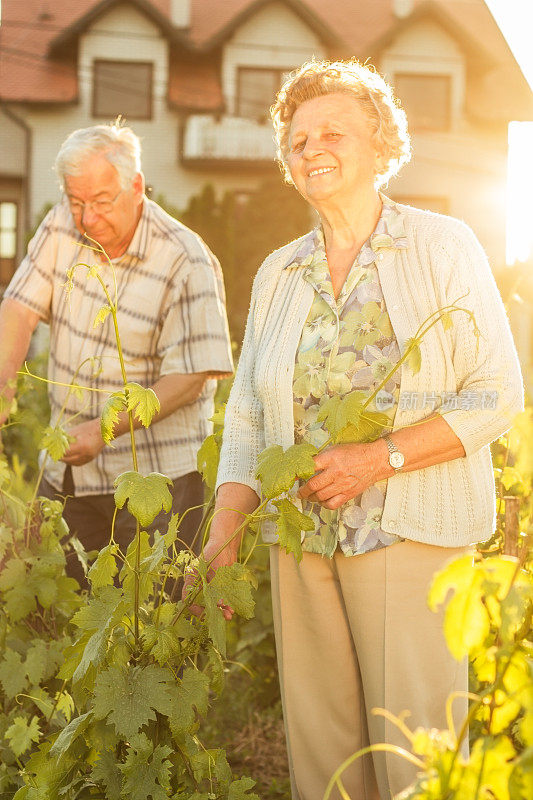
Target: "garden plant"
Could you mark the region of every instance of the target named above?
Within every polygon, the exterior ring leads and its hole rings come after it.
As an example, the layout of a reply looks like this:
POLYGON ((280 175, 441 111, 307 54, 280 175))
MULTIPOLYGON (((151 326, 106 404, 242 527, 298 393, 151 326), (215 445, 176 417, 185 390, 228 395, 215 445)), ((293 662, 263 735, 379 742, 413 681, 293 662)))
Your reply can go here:
MULTIPOLYGON (((315 522, 295 504, 294 489, 315 472, 313 457, 319 450, 309 444, 270 447, 259 456, 258 474, 263 492, 258 510, 244 520, 236 535, 244 533, 239 562, 210 574, 210 562, 181 547, 179 515, 172 515, 167 528, 150 538, 145 530, 161 510, 171 511, 170 478, 159 474, 141 475, 137 468, 133 417, 147 427, 160 406, 154 392, 128 380, 117 321, 117 292, 108 290, 96 267, 80 264, 68 272, 65 291, 76 291, 76 280, 93 280, 100 285, 103 303, 93 325, 113 324, 124 387, 107 398, 101 417, 102 437, 111 445, 119 413, 129 415, 132 469, 115 478, 116 509, 126 507, 136 520, 136 535, 125 553, 120 550, 110 530, 109 544, 98 553, 86 553, 62 520, 62 503, 39 498, 38 487, 44 466, 29 484, 19 459, 0 455, 0 698, 0 795, 18 800, 48 800, 96 798, 139 800, 258 800, 253 778, 234 775, 222 747, 204 745, 200 733, 215 697, 221 693, 228 667, 227 626, 218 604, 222 597, 244 621, 253 619, 256 576, 251 566, 260 543, 261 522, 274 520, 280 545, 300 560, 302 538, 315 522), (66 557, 78 557, 84 565, 91 591, 87 594, 65 572, 66 557), (192 571, 196 578, 185 603, 175 596, 176 582, 192 571), (200 620, 187 611, 194 602, 206 608, 200 620)), ((532 585, 528 559, 507 559, 490 553, 472 566, 470 559, 460 559, 436 577, 429 600, 436 607, 454 592, 446 612, 445 633, 454 656, 471 656, 476 682, 469 718, 475 736, 468 760, 459 753, 468 725, 456 731, 411 731, 399 720, 408 745, 403 755, 419 765, 421 776, 401 799, 525 800, 530 797, 533 777, 533 684, 528 636, 532 601, 532 585)), ((324 399, 319 415, 330 435, 328 443, 372 441, 391 425, 390 417, 375 408, 376 396, 398 369, 420 370, 422 341, 433 325, 452 326, 454 314, 467 314, 476 333, 475 318, 459 300, 429 316, 406 344, 402 356, 372 394, 357 391, 324 399)), ((214 415, 215 431, 204 443, 198 455, 199 467, 212 494, 214 486, 223 426, 223 408, 214 415)), ((48 457, 60 459, 69 445, 68 420, 61 415, 56 425, 43 428, 39 440, 48 457)), ((519 463, 501 464, 500 482, 511 489, 521 482, 528 491, 519 463)), ((13 404, 7 426, 11 436, 26 410, 13 404)), ((209 499, 197 537, 207 536, 213 513, 209 499)), ((76 371, 67 391, 81 393, 96 390, 80 385, 76 371)), ((342 767, 332 779, 343 793, 342 767)), ((106 256, 96 241, 88 245, 106 256)), ((26 368, 32 379, 45 380, 26 368)))

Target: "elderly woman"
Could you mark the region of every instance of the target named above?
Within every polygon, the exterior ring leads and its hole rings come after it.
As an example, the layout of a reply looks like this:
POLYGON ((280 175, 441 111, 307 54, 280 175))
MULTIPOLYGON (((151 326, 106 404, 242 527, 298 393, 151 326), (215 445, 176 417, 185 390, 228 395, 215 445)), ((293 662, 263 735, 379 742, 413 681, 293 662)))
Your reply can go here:
MULTIPOLYGON (((354 61, 306 64, 286 80, 271 111, 285 175, 320 216, 317 229, 268 256, 256 277, 240 363, 228 406, 218 482, 217 509, 204 555, 210 559, 229 541, 212 566, 233 563, 239 547, 233 532, 257 506, 261 492, 256 476, 258 456, 266 446, 309 442, 321 448, 329 438, 317 412, 328 398, 356 389, 372 393, 390 372, 423 321, 455 301, 473 312, 476 325, 465 311, 456 311, 432 327, 422 341, 420 370, 405 364, 391 376, 378 397, 392 419, 387 434, 369 443, 346 443, 324 447, 315 458, 316 474, 299 488, 299 497, 317 525, 305 537, 301 563, 274 544, 270 554, 276 644, 294 800, 320 800, 331 776, 345 758, 370 742, 407 743, 400 732, 371 710, 378 706, 396 714, 409 709, 409 726, 445 727, 445 701, 450 692, 467 690, 467 664, 454 662, 444 643, 441 618, 427 609, 426 596, 433 574, 448 560, 493 534, 494 490, 488 444, 508 429, 523 400, 519 368, 505 313, 484 253, 469 228, 460 221, 392 202, 378 190, 410 157, 406 118, 382 77, 354 61)), ((414 767, 396 755, 377 753, 354 762, 342 779, 352 800, 385 800, 405 788, 414 778, 414 767)), ((458 717, 465 712, 465 699, 456 702, 458 717)))

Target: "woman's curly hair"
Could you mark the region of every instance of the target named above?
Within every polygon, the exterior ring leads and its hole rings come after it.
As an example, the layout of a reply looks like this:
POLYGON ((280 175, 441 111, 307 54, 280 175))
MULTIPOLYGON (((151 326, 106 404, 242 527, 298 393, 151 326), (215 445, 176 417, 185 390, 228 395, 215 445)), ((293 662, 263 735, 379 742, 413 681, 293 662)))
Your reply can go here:
POLYGON ((411 147, 406 116, 391 88, 373 68, 364 65, 354 59, 344 61, 309 61, 290 74, 277 94, 276 101, 270 110, 276 137, 278 161, 287 182, 292 183, 287 161, 289 150, 289 138, 291 121, 297 108, 305 101, 333 93, 344 93, 356 99, 367 116, 373 129, 376 143, 386 156, 386 164, 376 175, 376 184, 381 187, 411 159, 411 147))

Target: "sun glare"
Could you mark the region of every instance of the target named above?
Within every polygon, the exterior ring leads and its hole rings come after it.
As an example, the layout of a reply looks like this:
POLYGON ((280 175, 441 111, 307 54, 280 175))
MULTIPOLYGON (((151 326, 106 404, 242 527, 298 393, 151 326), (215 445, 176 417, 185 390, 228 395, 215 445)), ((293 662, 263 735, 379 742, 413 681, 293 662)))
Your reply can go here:
MULTIPOLYGON (((512 122, 509 127, 509 151, 507 197, 507 236, 506 259, 508 264, 533 258, 533 191, 531 187, 533 183, 533 122, 512 122)), ((533 28, 533 0, 486 0, 488 6, 496 19, 533 91, 533 52, 531 46, 531 32, 533 28)))
POLYGON ((512 264, 518 261, 524 262, 533 256, 533 249, 533 122, 512 122, 509 127, 509 147, 507 197, 507 238, 506 259, 508 264, 512 264))

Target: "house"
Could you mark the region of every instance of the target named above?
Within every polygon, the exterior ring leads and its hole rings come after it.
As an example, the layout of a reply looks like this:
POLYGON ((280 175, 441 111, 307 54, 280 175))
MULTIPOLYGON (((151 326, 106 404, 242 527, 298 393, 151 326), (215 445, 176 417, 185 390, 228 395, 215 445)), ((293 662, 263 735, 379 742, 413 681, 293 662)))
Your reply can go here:
POLYGON ((277 171, 268 108, 284 75, 309 58, 357 57, 371 62, 391 80, 407 111, 413 136, 414 160, 388 188, 394 198, 455 215, 472 225, 496 267, 505 263, 505 192, 508 121, 533 119, 533 98, 522 73, 483 0, 328 0, 198 0, 7 0, 3 1, 0 35, 0 285, 6 285, 24 250, 24 236, 47 203, 55 202, 60 194, 51 168, 60 142, 73 129, 113 119, 120 112, 143 139, 143 162, 148 184, 175 206, 182 207, 208 181, 220 191, 252 192, 264 176, 277 171))

